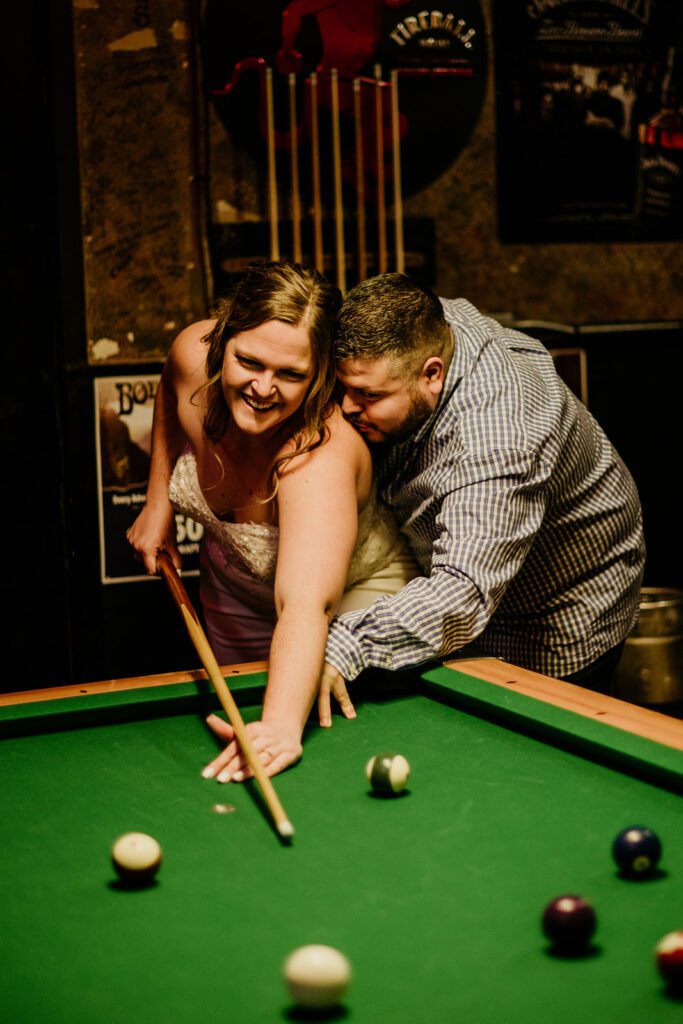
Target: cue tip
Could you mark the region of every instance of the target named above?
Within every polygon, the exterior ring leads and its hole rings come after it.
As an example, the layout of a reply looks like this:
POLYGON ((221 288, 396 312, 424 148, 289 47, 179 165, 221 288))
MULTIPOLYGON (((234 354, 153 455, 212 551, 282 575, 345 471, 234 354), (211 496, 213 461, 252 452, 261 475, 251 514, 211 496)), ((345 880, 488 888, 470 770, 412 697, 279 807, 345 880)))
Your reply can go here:
POLYGON ((294 827, 290 821, 285 819, 285 820, 278 822, 277 827, 279 833, 282 838, 287 839, 292 838, 295 833, 294 827))

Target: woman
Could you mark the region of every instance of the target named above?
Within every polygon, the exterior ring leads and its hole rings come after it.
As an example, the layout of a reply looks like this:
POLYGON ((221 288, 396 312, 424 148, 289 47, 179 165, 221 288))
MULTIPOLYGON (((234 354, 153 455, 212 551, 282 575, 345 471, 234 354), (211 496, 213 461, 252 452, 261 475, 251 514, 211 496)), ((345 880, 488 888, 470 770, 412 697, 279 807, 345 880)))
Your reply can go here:
MULTIPOLYGON (((220 663, 269 658, 269 675, 261 721, 248 726, 255 748, 270 775, 299 759, 303 729, 317 691, 330 618, 341 609, 364 606, 380 594, 397 590, 417 572, 388 514, 374 499, 370 454, 357 432, 344 420, 333 396, 335 383, 331 336, 341 297, 316 271, 283 261, 251 266, 214 320, 195 323, 177 336, 165 365, 155 403, 151 467, 146 506, 127 535, 151 575, 156 572, 156 552, 164 547, 180 567, 175 541, 174 508, 204 524, 200 592, 209 639, 220 663)), ((250 773, 227 723, 213 715, 208 723, 229 746, 203 770, 205 777, 240 781, 250 773)))

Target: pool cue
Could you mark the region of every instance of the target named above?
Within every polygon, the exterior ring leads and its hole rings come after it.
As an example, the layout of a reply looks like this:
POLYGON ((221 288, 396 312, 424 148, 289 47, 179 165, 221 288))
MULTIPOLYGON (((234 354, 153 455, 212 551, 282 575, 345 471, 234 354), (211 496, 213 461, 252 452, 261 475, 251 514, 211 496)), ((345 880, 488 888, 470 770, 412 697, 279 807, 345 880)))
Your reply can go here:
POLYGON ((353 83, 353 102, 355 129, 356 185, 356 209, 358 280, 362 282, 367 276, 367 260, 366 237, 364 165, 364 156, 363 149, 361 91, 362 86, 360 78, 354 78, 353 83))
POLYGON ((405 266, 405 261, 403 225, 400 137, 399 122, 398 71, 394 68, 391 73, 391 85, 390 89, 393 157, 394 222, 396 271, 404 274, 405 266))
POLYGON ((310 77, 311 131, 311 148, 312 170, 314 249, 314 265, 319 272, 323 272, 324 268, 323 239, 322 232, 322 211, 320 173, 320 155, 318 105, 318 80, 317 75, 314 71, 310 77))
POLYGON ((375 65, 374 71, 375 79, 375 115, 376 157, 377 167, 376 171, 377 191, 377 215, 378 243, 377 247, 378 255, 378 273, 385 273, 387 268, 386 223, 385 192, 384 155, 383 106, 381 71, 380 65, 375 65))
POLYGON ((293 258, 295 262, 301 263, 302 259, 301 230, 301 207, 298 154, 298 138, 296 100, 296 76, 293 72, 288 74, 289 102, 290 152, 292 220, 293 258))
POLYGON ((265 72, 267 146, 268 174, 268 209, 270 225, 270 258, 275 261, 280 258, 279 240, 278 205, 276 170, 273 90, 273 73, 271 67, 266 67, 265 72))
POLYGON ((338 73, 337 69, 331 69, 330 77, 333 154, 334 204, 334 214, 337 268, 337 285, 343 295, 346 290, 346 260, 344 234, 343 211, 341 165, 341 151, 339 106, 338 73))
POLYGON ((283 808, 247 733, 241 714, 223 677, 210 645, 182 582, 168 553, 161 549, 157 556, 157 570, 163 578, 184 620, 188 632, 202 663, 235 732, 240 746, 257 781, 280 836, 287 839, 294 835, 294 829, 283 808))

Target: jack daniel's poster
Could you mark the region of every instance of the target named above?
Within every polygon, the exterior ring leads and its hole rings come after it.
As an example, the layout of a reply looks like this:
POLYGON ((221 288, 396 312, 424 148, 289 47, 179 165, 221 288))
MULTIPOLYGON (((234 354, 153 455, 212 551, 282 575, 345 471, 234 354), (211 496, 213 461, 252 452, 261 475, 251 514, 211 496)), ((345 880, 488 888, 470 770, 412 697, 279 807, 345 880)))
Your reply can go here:
POLYGON ((673 240, 683 238, 683 5, 680 0, 494 0, 494 35, 496 47, 499 230, 503 242, 673 240))
MULTIPOLYGON (((150 465, 153 410, 159 374, 98 377, 94 381, 97 442, 101 583, 108 584, 150 579, 141 563, 136 560, 125 534, 145 504, 150 465)), ((176 514, 176 541, 183 560, 183 574, 198 575, 199 542, 203 534, 203 527, 184 515, 176 514)))

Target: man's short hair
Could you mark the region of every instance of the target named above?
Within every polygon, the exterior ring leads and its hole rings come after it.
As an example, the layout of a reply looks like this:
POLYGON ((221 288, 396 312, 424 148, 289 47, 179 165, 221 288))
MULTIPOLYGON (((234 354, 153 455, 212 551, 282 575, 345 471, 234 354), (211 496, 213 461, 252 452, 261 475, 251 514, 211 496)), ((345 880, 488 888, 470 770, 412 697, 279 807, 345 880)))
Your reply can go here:
POLYGON ((338 318, 335 342, 335 355, 337 360, 360 358, 372 360, 388 357, 400 372, 407 375, 417 375, 427 359, 434 355, 442 356, 450 341, 451 336, 441 303, 434 293, 418 285, 405 275, 398 273, 387 273, 367 279, 351 289, 345 298, 338 318))

